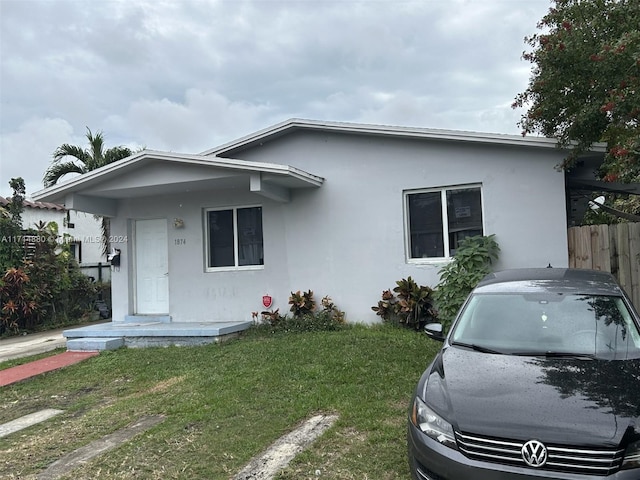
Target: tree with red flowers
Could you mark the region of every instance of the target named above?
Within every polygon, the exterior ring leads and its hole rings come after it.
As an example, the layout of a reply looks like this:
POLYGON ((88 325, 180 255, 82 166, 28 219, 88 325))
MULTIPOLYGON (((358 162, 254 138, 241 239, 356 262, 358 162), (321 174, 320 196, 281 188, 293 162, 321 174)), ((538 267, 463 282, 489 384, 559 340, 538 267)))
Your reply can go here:
POLYGON ((605 182, 640 183, 640 0, 554 0, 554 5, 538 24, 540 32, 524 39, 533 50, 523 53, 523 58, 534 65, 527 89, 516 97, 512 107, 528 109, 519 122, 524 134, 535 133, 557 139, 561 146, 575 145, 563 166, 570 169, 578 155, 586 151, 596 142, 607 142, 607 152, 599 174, 605 182))

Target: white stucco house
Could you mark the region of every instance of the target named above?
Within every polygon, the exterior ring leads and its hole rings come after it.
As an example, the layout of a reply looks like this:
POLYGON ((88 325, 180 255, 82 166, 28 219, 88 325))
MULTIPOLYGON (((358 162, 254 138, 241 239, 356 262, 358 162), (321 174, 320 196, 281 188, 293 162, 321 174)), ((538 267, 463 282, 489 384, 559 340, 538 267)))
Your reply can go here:
POLYGON ((262 295, 273 296, 273 308, 287 313, 290 292, 311 289, 318 300, 328 294, 350 321, 372 322, 378 320, 371 308, 395 281, 411 275, 420 284, 436 286, 439 271, 455 251, 456 242, 468 235, 495 234, 502 251, 498 268, 534 266, 567 266, 568 201, 564 173, 555 168, 566 155, 552 140, 544 138, 291 119, 196 155, 144 150, 128 158, 35 193, 36 200, 63 204, 67 208, 111 217, 113 246, 120 251, 119 265, 112 273, 113 323, 155 315, 173 323, 250 321, 252 312, 263 310, 262 295))

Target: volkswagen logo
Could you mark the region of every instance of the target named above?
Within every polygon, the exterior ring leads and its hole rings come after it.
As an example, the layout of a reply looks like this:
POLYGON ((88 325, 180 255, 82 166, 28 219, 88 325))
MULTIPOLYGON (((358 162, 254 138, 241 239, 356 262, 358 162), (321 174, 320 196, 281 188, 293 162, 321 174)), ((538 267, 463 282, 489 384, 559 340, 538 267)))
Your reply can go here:
POLYGON ((524 461, 528 466, 535 467, 541 467, 545 465, 547 461, 547 449, 544 444, 536 440, 530 440, 524 444, 521 450, 521 455, 524 461))

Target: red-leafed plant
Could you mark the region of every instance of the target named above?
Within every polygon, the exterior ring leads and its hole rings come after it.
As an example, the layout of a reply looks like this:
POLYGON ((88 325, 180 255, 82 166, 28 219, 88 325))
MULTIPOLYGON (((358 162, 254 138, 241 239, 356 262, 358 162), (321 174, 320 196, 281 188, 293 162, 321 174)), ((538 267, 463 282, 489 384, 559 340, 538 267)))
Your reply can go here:
POLYGON ((313 297, 313 293, 310 289, 309 291, 301 293, 301 291, 292 292, 288 302, 290 306, 291 304, 290 310, 295 317, 300 317, 307 314, 311 314, 315 310, 316 304, 315 300, 313 297))
POLYGON ((385 289, 382 293, 382 298, 377 305, 372 307, 372 310, 386 322, 404 326, 412 329, 419 330, 436 317, 436 314, 433 303, 433 295, 434 291, 430 287, 419 285, 410 277, 397 281, 393 291, 385 289))
POLYGON ((0 282, 0 326, 0 330, 13 330, 15 333, 21 329, 32 329, 37 323, 39 311, 38 304, 34 291, 29 288, 29 277, 21 268, 11 268, 6 271, 0 282))

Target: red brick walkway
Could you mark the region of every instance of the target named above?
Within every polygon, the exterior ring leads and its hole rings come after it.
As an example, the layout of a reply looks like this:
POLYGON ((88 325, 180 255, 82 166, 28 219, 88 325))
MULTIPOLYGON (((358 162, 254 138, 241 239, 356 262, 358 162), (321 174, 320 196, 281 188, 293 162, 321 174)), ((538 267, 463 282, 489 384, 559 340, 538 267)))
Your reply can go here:
POLYGON ((0 370, 0 387, 8 385, 37 375, 43 373, 59 369, 72 364, 78 363, 88 358, 99 355, 99 351, 86 352, 68 351, 63 353, 14 367, 3 370, 0 370))

